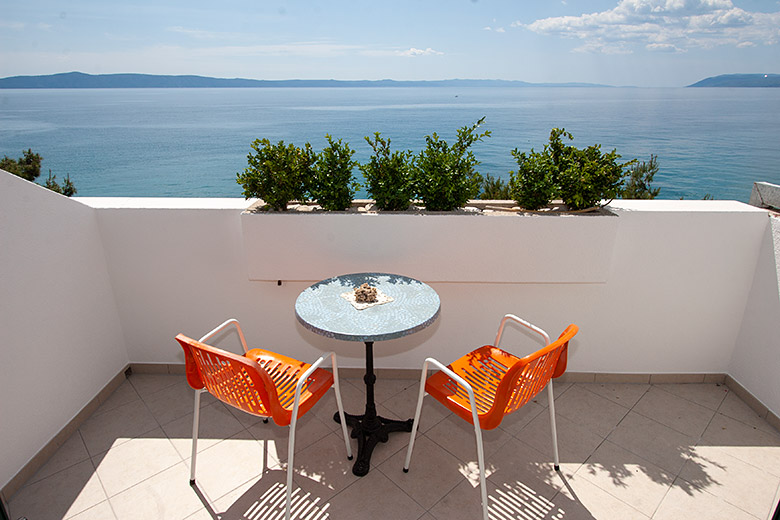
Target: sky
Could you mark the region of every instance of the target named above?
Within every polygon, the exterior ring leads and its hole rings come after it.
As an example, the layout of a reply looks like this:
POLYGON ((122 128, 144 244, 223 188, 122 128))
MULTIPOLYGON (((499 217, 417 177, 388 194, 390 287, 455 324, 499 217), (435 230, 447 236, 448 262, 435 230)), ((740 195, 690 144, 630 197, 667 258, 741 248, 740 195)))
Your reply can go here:
POLYGON ((205 2, 198 0, 131 0, 120 2, 101 0, 4 0, 0 6, 0 77, 49 74, 74 71, 96 74, 135 72, 140 73, 262 79, 431 80, 460 78, 520 80, 533 83, 583 82, 618 86, 681 87, 711 76, 736 73, 780 73, 780 0, 386 0, 306 0, 228 0, 205 2))

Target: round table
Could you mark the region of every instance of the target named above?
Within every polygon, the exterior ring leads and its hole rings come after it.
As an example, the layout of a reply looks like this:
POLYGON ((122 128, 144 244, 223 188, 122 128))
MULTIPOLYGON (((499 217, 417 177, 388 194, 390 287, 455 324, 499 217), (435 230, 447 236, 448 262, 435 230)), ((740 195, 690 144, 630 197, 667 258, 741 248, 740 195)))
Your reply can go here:
MULTIPOLYGON (((413 420, 399 421, 384 418, 377 415, 374 399, 374 385, 376 380, 373 364, 373 342, 394 339, 422 330, 434 322, 439 315, 440 301, 436 292, 428 285, 412 278, 399 275, 379 273, 358 273, 339 276, 318 282, 304 290, 298 297, 295 304, 295 310, 298 321, 306 328, 318 334, 331 338, 348 341, 360 341, 365 343, 366 372, 364 378, 366 389, 366 404, 365 413, 361 415, 345 414, 347 423, 352 429, 351 436, 358 440, 358 454, 352 470, 355 475, 362 476, 368 473, 372 451, 378 442, 387 442, 389 432, 411 432, 413 420), (364 283, 370 285, 391 298, 389 302, 359 310, 342 296, 364 283)), ((333 417, 338 423, 338 412, 333 417)))

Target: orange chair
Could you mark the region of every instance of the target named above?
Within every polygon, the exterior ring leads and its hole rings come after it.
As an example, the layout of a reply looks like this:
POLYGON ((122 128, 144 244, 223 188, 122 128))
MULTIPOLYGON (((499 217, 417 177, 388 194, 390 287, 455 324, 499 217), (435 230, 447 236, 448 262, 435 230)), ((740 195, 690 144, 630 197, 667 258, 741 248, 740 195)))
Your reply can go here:
POLYGON ((566 370, 568 342, 578 333, 578 327, 572 323, 555 342, 551 343, 549 336, 545 331, 509 313, 501 320, 494 346, 486 345, 464 356, 447 366, 432 358, 427 358, 423 365, 419 397, 403 472, 408 472, 416 433, 418 427, 423 398, 428 393, 457 415, 474 425, 477 445, 483 515, 484 520, 488 520, 488 505, 481 429, 490 430, 496 428, 505 416, 522 407, 547 385, 553 445, 554 467, 558 472, 559 465, 552 379, 561 376, 566 370), (507 321, 513 321, 541 335, 545 342, 545 347, 520 359, 498 347, 507 321), (437 366, 440 370, 426 379, 429 364, 437 366))
POLYGON ((277 425, 290 427, 288 444, 286 512, 286 520, 290 519, 295 433, 297 419, 305 414, 327 391, 331 386, 335 387, 337 405, 349 460, 353 458, 348 436, 339 386, 338 372, 335 354, 331 352, 323 355, 312 365, 262 349, 248 350, 242 330, 237 320, 231 318, 196 341, 182 334, 177 335, 176 339, 184 350, 188 383, 195 391, 193 429, 192 458, 190 484, 195 485, 195 479, 200 402, 200 393, 207 391, 225 403, 253 415, 261 417, 267 422, 270 416, 277 425), (235 325, 245 353, 241 356, 208 345, 203 343, 231 325, 235 325), (331 357, 333 374, 319 367, 327 357, 331 357))

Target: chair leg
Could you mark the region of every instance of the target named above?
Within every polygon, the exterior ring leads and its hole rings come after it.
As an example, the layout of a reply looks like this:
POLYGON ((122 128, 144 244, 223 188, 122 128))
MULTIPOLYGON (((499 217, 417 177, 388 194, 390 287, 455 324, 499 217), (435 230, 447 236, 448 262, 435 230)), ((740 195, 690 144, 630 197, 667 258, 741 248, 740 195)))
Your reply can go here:
POLYGON ((199 425, 200 403, 200 399, 201 393, 205 390, 195 390, 194 399, 194 405, 193 428, 191 461, 190 486, 195 484, 196 461, 197 451, 197 445, 199 425))
POLYGON ((552 379, 551 378, 547 385, 548 393, 548 405, 550 416, 552 437, 554 461, 554 471, 560 471, 559 461, 559 457, 557 441, 557 432, 555 416, 553 385, 552 379))
POLYGON ((488 520, 488 503, 487 496, 486 477, 483 445, 481 432, 481 428, 478 421, 474 421, 477 449, 478 461, 480 481, 481 495, 483 514, 483 520, 488 520))
POLYGON ((414 417, 410 439, 403 469, 406 474, 409 470, 410 462, 417 430, 419 426, 419 422, 423 400, 426 393, 425 390, 425 384, 427 376, 427 360, 423 367, 420 384, 420 388, 418 396, 418 400, 414 417))
POLYGON ((291 500, 293 479, 294 467, 294 455, 295 433, 297 422, 297 417, 293 414, 289 427, 290 428, 288 440, 288 458, 287 462, 288 466, 287 471, 286 496, 286 506, 285 519, 290 520, 291 516, 291 500))
POLYGON ((338 371, 335 353, 332 356, 332 367, 334 379, 334 389, 336 397, 339 416, 348 457, 348 460, 352 460, 353 456, 349 438, 340 390, 338 371))

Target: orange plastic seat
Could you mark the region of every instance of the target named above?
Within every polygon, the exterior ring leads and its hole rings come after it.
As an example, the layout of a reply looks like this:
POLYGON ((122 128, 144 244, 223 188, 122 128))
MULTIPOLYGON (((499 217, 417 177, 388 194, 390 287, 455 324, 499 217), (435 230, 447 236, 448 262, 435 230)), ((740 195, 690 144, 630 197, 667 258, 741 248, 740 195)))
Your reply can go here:
POLYGON ((566 370, 569 341, 578 333, 578 327, 573 324, 568 326, 555 342, 550 341, 549 335, 541 329, 509 313, 501 321, 494 346, 487 345, 475 350, 446 366, 433 358, 426 359, 423 365, 419 397, 404 469, 408 471, 423 400, 426 393, 430 395, 460 417, 475 426, 484 520, 488 520, 487 496, 481 430, 490 430, 499 426, 505 416, 519 409, 547 386, 553 443, 554 469, 559 471, 552 379, 561 376, 566 370), (505 325, 509 321, 517 323, 539 334, 544 338, 545 346, 539 350, 522 358, 498 348, 505 325), (429 365, 433 365, 441 369, 426 379, 429 365))
POLYGON ((190 483, 194 486, 195 478, 200 402, 201 392, 207 391, 226 404, 256 416, 273 419, 274 423, 280 426, 289 426, 286 519, 290 518, 295 431, 296 420, 304 415, 334 385, 348 457, 352 459, 339 387, 338 372, 335 354, 331 352, 322 356, 312 365, 263 349, 247 349, 243 333, 237 320, 232 319, 225 322, 197 341, 182 334, 175 336, 185 354, 187 382, 195 391, 192 456, 190 483), (231 325, 235 325, 246 354, 239 355, 202 343, 231 325), (319 367, 329 356, 332 361, 333 373, 319 367))

